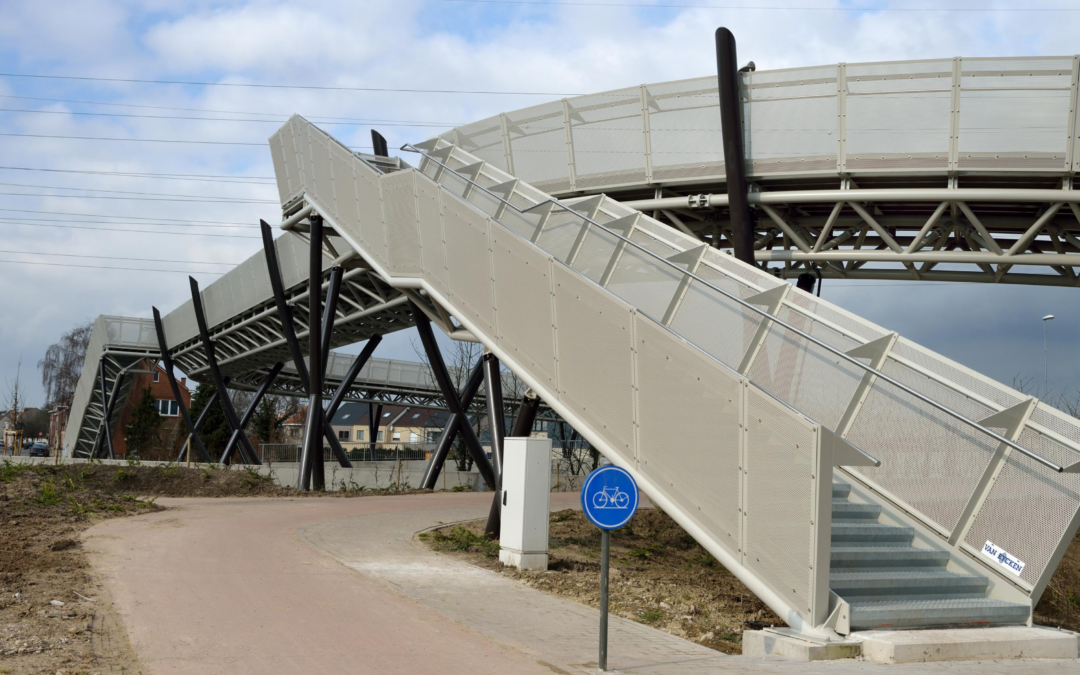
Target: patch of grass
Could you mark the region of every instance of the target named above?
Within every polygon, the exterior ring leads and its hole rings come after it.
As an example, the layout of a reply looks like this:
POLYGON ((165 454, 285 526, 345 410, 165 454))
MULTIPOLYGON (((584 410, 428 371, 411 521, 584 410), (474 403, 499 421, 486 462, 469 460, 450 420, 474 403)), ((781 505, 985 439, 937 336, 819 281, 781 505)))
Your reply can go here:
POLYGON ((0 482, 13 482, 32 465, 11 462, 10 460, 4 460, 0 468, 0 482))
POLYGON ((436 550, 478 552, 490 557, 497 557, 500 549, 499 541, 489 540, 462 526, 456 526, 448 533, 434 532, 432 538, 433 545, 436 550))
POLYGON ((450 489, 451 492, 474 492, 473 488, 469 485, 458 485, 451 488, 450 489))
POLYGON ((74 497, 68 496, 67 498, 73 507, 71 509, 73 514, 77 516, 88 515, 94 511, 91 506, 80 504, 74 497))
POLYGON ((130 466, 134 467, 141 466, 141 462, 138 459, 134 458, 130 458, 126 460, 127 465, 130 466))
POLYGON ((662 549, 661 545, 657 543, 651 543, 642 548, 632 549, 628 551, 630 556, 640 559, 649 559, 655 554, 660 553, 662 549))
POLYGON ((557 523, 572 519, 576 513, 572 510, 565 510, 553 513, 552 513, 550 517, 549 522, 553 523, 557 523))
POLYGON ((203 475, 205 480, 210 480, 213 476, 213 466, 203 466, 199 468, 203 475))
POLYGON ((649 609, 643 611, 638 614, 638 617, 642 623, 653 624, 661 620, 664 615, 663 611, 656 609, 649 609))
POLYGON ((256 486, 262 483, 273 483, 274 478, 270 475, 263 474, 257 469, 253 467, 245 467, 246 474, 241 479, 243 483, 249 486, 256 486))
POLYGON ((345 493, 360 493, 364 492, 369 488, 361 485, 350 479, 347 483, 345 479, 342 479, 339 484, 339 491, 345 493))
POLYGON ((162 467, 160 471, 162 478, 166 479, 170 479, 178 475, 180 470, 179 466, 170 463, 162 467))
POLYGON ((135 472, 126 471, 125 469, 121 468, 117 470, 117 471, 112 480, 115 483, 120 483, 125 481, 131 477, 135 475, 135 472))
POLYGON ((53 479, 49 480, 41 484, 39 490, 39 494, 33 498, 34 502, 47 506, 51 506, 60 503, 61 497, 57 490, 53 479))

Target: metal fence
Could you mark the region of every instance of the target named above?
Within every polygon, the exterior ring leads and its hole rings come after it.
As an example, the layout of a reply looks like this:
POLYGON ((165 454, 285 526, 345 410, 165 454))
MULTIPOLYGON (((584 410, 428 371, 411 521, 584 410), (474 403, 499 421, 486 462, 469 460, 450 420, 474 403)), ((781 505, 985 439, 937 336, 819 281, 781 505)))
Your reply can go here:
MULTIPOLYGON (((1079 63, 1077 56, 1042 56, 1038 57, 968 58, 830 65, 741 73, 747 170, 752 176, 857 174, 871 172, 1029 171, 1066 173, 1080 170, 1080 156, 1076 151, 1079 108, 1076 104, 1079 63)), ((655 184, 724 179, 725 174, 716 75, 708 77, 644 85, 555 101, 497 115, 443 133, 441 138, 493 166, 552 194, 655 184)))
MULTIPOLYGON (((341 445, 352 462, 399 460, 425 460, 434 449, 435 443, 376 443, 373 452, 370 443, 352 443, 346 442, 341 445)), ((299 461, 301 447, 300 443, 281 443, 279 444, 262 444, 258 449, 260 459, 265 462, 284 463, 299 461)), ((328 462, 337 462, 328 444, 323 446, 324 460, 328 462)))

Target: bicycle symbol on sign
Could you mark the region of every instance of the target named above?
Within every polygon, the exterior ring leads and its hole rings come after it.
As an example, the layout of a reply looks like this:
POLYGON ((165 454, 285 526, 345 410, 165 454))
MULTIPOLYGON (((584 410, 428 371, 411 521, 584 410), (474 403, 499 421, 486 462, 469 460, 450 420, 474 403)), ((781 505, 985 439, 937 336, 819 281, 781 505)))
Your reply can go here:
POLYGON ((628 507, 630 499, 628 495, 620 490, 616 487, 603 488, 601 492, 597 492, 593 497, 593 506, 598 509, 624 509, 628 507))

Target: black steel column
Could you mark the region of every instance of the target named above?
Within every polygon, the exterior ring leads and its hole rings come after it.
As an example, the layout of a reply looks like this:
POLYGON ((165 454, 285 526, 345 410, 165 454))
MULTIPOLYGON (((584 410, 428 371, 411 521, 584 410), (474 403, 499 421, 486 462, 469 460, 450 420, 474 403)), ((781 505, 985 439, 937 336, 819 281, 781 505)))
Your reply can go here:
MULTIPOLYGON (((246 428, 261 401, 283 368, 284 364, 278 361, 273 367, 255 394, 240 420, 241 429, 246 428)), ((221 457, 220 463, 224 464, 228 462, 233 449, 236 443, 237 437, 235 433, 230 439, 221 457)), ((263 464, 257 455, 251 459, 255 461, 247 463, 263 464)))
POLYGON ((369 429, 370 457, 371 461, 376 461, 376 441, 382 416, 383 404, 376 405, 369 402, 369 429))
POLYGON ((483 356, 485 375, 486 399, 489 422, 489 435, 496 483, 495 490, 484 535, 491 539, 496 539, 500 536, 501 526, 502 476, 503 460, 503 441, 505 437, 505 425, 500 363, 494 354, 488 353, 483 356))
POLYGON ((378 132, 372 128, 371 133, 373 148, 373 154, 377 156, 388 157, 388 147, 386 139, 378 132))
POLYGON ((538 395, 530 389, 524 395, 511 435, 513 437, 528 437, 531 435, 533 428, 540 406, 541 401, 538 395))
MULTIPOLYGON (((194 433, 189 433, 189 437, 186 444, 182 447, 179 455, 176 461, 179 462, 183 460, 189 444, 193 442, 198 432, 206 418, 211 408, 217 400, 219 393, 215 390, 200 413, 194 424, 194 433)), ((203 461, 208 462, 212 461, 204 446, 205 455, 203 455, 203 461)), ((225 377, 226 387, 231 378, 225 377)))
POLYGON ((181 396, 180 390, 173 371, 173 365, 164 333, 160 312, 156 307, 152 307, 153 318, 163 366, 172 391, 177 402, 180 415, 185 425, 188 429, 192 439, 201 457, 207 462, 211 461, 210 457, 197 432, 197 427, 193 424, 188 410, 181 396))
POLYGON ((225 382, 217 363, 214 346, 210 339, 198 282, 193 277, 189 277, 193 306, 202 344, 207 357, 208 368, 214 381, 226 420, 233 432, 239 431, 239 440, 243 452, 252 458, 256 455, 253 447, 240 425, 240 421, 229 397, 225 382))
POLYGON ((325 472, 322 442, 323 433, 322 384, 323 379, 322 328, 322 263, 323 221, 320 215, 313 213, 309 218, 310 222, 309 237, 308 334, 309 390, 308 416, 301 460, 301 489, 325 490, 325 472))
MULTIPOLYGON (((421 489, 434 489, 438 478, 451 448, 459 433, 459 426, 464 418, 460 414, 450 413, 421 481, 421 489)), ((461 392, 460 397, 462 408, 468 411, 483 379, 484 373, 484 362, 482 358, 477 363, 461 392)))
POLYGON ((718 28, 715 35, 716 44, 720 110, 726 181, 732 230, 733 251, 736 258, 749 264, 754 264, 754 237, 753 224, 748 199, 742 117, 742 102, 739 90, 740 77, 738 71, 735 37, 727 28, 718 28))
MULTIPOLYGON (((310 385, 307 366, 304 361, 303 351, 295 334, 292 311, 287 302, 285 294, 271 226, 261 219, 260 224, 264 250, 272 290, 281 323, 283 336, 290 350, 294 366, 302 388, 310 396, 310 385)), ((343 454, 327 418, 323 417, 322 433, 336 453, 340 451, 339 462, 343 454)))
POLYGON ((430 366, 446 401, 449 411, 465 418, 459 426, 467 447, 472 455, 475 464, 488 486, 495 490, 497 484, 494 472, 490 463, 485 455, 474 430, 467 420, 467 411, 463 409, 458 395, 453 386, 431 327, 429 318, 414 303, 410 302, 413 317, 426 352, 430 366))

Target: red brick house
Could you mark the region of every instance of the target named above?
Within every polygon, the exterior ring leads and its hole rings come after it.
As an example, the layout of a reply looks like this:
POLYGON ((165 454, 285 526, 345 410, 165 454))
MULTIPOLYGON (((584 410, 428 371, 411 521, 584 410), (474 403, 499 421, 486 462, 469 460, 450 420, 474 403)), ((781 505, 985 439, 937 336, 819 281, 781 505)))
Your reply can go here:
MULTIPOLYGON (((180 445, 186 442, 187 431, 179 414, 179 407, 176 401, 163 368, 156 362, 151 373, 140 373, 133 376, 131 392, 126 405, 120 413, 120 417, 113 439, 113 448, 117 458, 124 458, 127 454, 127 447, 125 429, 130 420, 134 409, 142 398, 143 392, 148 386, 159 413, 163 418, 162 435, 166 457, 159 458, 143 457, 143 459, 175 459, 180 449, 180 445)), ((190 409, 191 394, 187 386, 187 378, 181 378, 178 382, 184 405, 190 409)))

